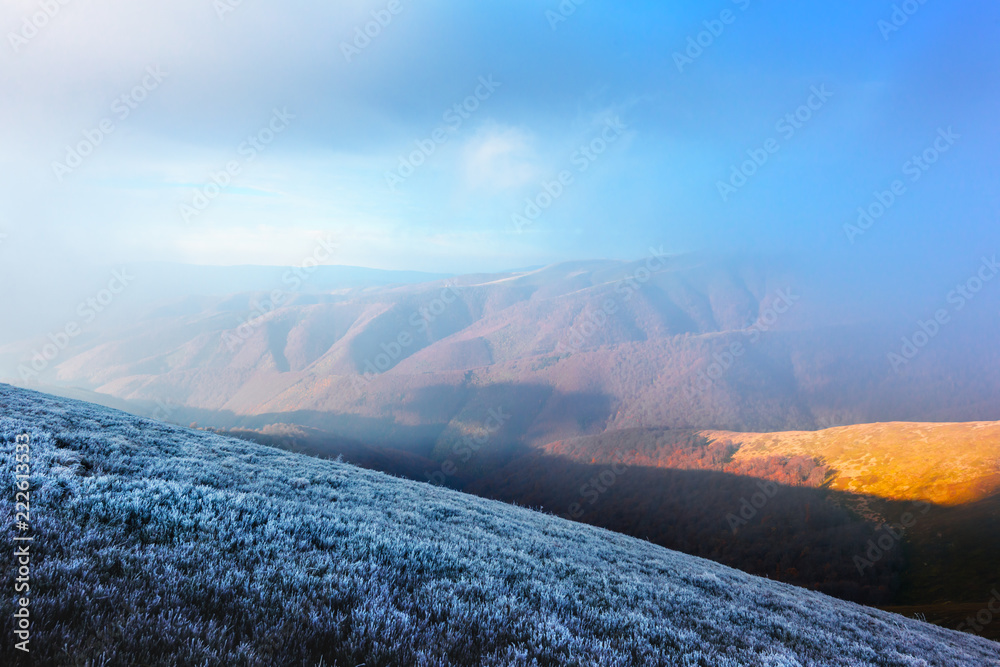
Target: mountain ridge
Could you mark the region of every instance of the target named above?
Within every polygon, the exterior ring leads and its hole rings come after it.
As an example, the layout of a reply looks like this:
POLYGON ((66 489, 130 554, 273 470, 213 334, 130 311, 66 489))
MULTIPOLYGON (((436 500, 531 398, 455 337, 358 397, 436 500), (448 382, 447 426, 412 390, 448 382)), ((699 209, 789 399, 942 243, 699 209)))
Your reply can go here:
MULTIPOLYGON (((19 384, 75 386, 138 403, 174 403, 180 412, 217 413, 208 423, 219 428, 246 428, 254 415, 277 414, 277 422, 291 422, 295 413, 313 411, 330 415, 327 423, 301 423, 351 438, 355 433, 338 431, 339 415, 440 428, 474 410, 487 386, 510 386, 500 401, 527 420, 516 438, 533 445, 631 427, 691 428, 742 431, 810 430, 838 424, 886 421, 971 421, 1000 419, 1000 364, 989 363, 998 354, 974 334, 993 316, 979 309, 941 334, 963 342, 952 349, 937 342, 922 351, 912 367, 895 374, 885 358, 911 325, 866 320, 832 326, 849 294, 836 297, 787 267, 748 260, 714 261, 690 256, 668 257, 653 264, 651 259, 564 263, 508 274, 474 274, 421 283, 290 294, 280 306, 262 311, 253 305, 264 293, 195 298, 165 306, 74 343, 41 373, 19 384), (568 419, 553 417, 563 395, 595 395, 585 414, 570 410, 568 419), (519 386, 549 386, 551 406, 524 403, 519 386), (453 412, 421 411, 431 396, 447 396, 453 412)), ((38 342, 0 348, 0 368, 15 376, 38 342)))

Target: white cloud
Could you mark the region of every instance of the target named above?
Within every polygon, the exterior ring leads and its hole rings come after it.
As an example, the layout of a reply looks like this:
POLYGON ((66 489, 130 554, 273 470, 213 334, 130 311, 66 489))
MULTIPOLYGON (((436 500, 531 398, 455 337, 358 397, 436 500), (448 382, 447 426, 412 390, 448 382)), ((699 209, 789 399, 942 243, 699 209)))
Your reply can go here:
POLYGON ((521 187, 542 177, 542 171, 539 167, 533 137, 525 131, 518 128, 489 124, 483 128, 463 146, 462 168, 467 184, 473 188, 500 192, 521 187))

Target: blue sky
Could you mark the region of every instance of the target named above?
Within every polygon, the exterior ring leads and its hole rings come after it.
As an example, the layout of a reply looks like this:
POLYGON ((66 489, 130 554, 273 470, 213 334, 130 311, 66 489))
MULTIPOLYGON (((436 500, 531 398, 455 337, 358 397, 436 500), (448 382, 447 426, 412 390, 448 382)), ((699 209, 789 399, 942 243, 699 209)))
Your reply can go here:
POLYGON ((928 0, 891 33, 894 2, 768 3, 757 0, 674 3, 585 1, 556 23, 557 0, 349 2, 222 0, 69 2, 28 39, 24 22, 41 10, 36 0, 4 2, 0 113, 0 193, 5 201, 0 258, 6 271, 46 265, 49 273, 81 264, 163 260, 213 264, 295 264, 308 255, 315 239, 331 233, 341 240, 339 263, 385 268, 459 272, 503 269, 581 258, 637 258, 660 244, 670 251, 784 253, 877 270, 958 272, 998 246, 1000 136, 997 131, 1000 9, 995 3, 928 0), (906 189, 870 228, 850 243, 843 229, 898 178, 906 189), (959 137, 913 182, 903 166, 949 129, 959 137), (114 128, 71 173, 52 166, 104 122, 114 128), (517 229, 512 220, 566 171, 573 179, 530 224, 517 229), (768 157, 724 202, 717 184, 761 149, 768 157), (790 135, 777 124, 808 102, 815 88, 833 93, 790 135), (386 175, 428 140, 435 148, 414 171, 390 190, 386 175), (236 163, 229 180, 196 216, 183 214, 212 178, 236 163), (259 151, 244 144, 267 128, 278 109, 286 125, 259 151), (345 56, 344 49, 374 17, 385 23, 367 45, 345 56), (474 111, 444 116, 479 90, 474 111), (581 160, 580 149, 593 143, 603 152, 581 160), (686 54, 691 39, 708 45, 686 54), (488 93, 480 78, 497 83, 488 93))

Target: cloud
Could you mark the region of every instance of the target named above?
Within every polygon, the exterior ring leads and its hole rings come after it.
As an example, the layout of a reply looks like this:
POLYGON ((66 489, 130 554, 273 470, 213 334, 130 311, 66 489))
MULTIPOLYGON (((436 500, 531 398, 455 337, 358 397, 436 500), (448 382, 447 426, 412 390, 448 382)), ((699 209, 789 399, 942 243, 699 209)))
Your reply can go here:
POLYGON ((498 193, 522 187, 541 178, 542 174, 532 135, 523 129, 491 123, 485 126, 464 145, 461 168, 467 185, 474 189, 498 193))
MULTIPOLYGON (((941 5, 941 22, 916 21, 887 48, 874 26, 885 11, 857 1, 779 9, 759 7, 724 33, 690 71, 678 77, 670 55, 713 16, 698 5, 585 3, 555 32, 535 0, 482 3, 404 0, 404 9, 349 63, 340 50, 386 1, 224 0, 237 8, 220 19, 211 0, 71 0, 16 52, 7 38, 39 10, 38 0, 8 0, 0 17, 0 147, 0 231, 9 235, 0 249, 0 269, 61 272, 72 277, 76 263, 163 259, 227 263, 292 261, 309 230, 338 232, 353 224, 370 234, 345 245, 345 261, 387 267, 458 271, 599 256, 635 256, 666 237, 681 248, 827 249, 855 209, 925 141, 926 131, 951 124, 971 141, 923 182, 910 210, 897 209, 901 233, 886 235, 885 248, 963 252, 996 236, 996 91, 983 85, 1000 64, 988 32, 1000 10, 941 5), (802 92, 823 81, 836 86, 840 106, 800 134, 727 206, 714 187, 801 102, 802 92), (384 174, 442 123, 442 113, 471 94, 481 76, 495 76, 504 86, 396 192, 388 192, 384 174), (292 126, 254 159, 190 226, 177 209, 231 160, 243 160, 237 147, 260 129, 277 106, 297 115, 292 126), (510 239, 511 214, 563 169, 573 169, 577 181, 528 233, 510 239), (629 132, 585 172, 577 172, 572 155, 595 138, 609 116, 621 116, 629 132), (59 181, 52 168, 107 118, 115 127, 78 169, 59 181), (170 75, 124 118, 114 109, 158 65, 170 75), (962 235, 942 220, 965 220, 962 235)), ((884 246, 870 244, 873 262, 884 246)))

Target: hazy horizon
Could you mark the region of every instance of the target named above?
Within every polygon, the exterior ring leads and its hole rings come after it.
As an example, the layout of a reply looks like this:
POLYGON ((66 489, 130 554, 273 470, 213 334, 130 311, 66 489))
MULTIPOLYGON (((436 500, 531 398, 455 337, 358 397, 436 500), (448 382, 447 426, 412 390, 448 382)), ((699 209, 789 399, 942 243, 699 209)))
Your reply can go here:
POLYGON ((34 33, 24 25, 37 9, 33 0, 16 0, 0 18, 8 44, 0 52, 0 80, 10 93, 1 103, 0 191, 8 202, 0 254, 6 275, 36 267, 43 247, 47 272, 68 275, 84 258, 106 264, 141 261, 296 265, 314 240, 330 233, 342 240, 338 264, 467 274, 592 257, 632 258, 664 243, 669 252, 782 252, 883 268, 885 277, 911 272, 914 262, 942 278, 999 245, 995 113, 1000 95, 988 84, 1000 61, 987 36, 1000 11, 995 5, 925 3, 897 29, 886 30, 894 5, 851 2, 815 7, 768 7, 751 0, 666 8, 655 3, 583 4, 564 16, 558 3, 529 1, 458 8, 446 2, 402 4, 387 20, 383 1, 332 8, 304 0, 281 5, 206 2, 67 4, 34 33), (844 230, 891 189, 896 179, 904 185, 884 215, 860 236, 844 230), (926 170, 911 161, 936 144, 945 149, 926 170), (374 17, 386 23, 368 43, 357 35, 374 17), (755 158, 745 182, 731 171, 755 158))

